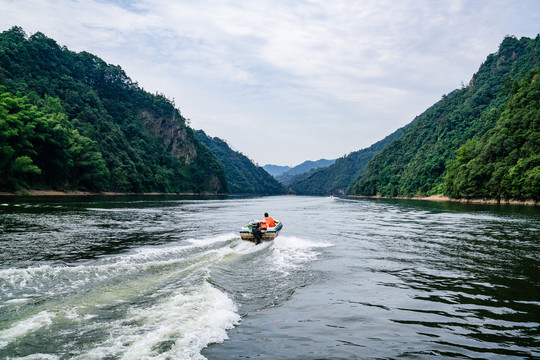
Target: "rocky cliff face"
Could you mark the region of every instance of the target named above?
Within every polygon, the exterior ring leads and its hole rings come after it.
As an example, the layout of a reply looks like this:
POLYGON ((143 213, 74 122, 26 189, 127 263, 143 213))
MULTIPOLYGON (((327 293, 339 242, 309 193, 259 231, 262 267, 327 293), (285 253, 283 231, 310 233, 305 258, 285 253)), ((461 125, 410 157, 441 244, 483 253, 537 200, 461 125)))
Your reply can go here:
POLYGON ((147 110, 141 110, 141 117, 143 118, 146 130, 152 135, 160 140, 163 145, 163 149, 175 156, 187 165, 191 164, 197 154, 196 143, 197 139, 189 135, 184 121, 180 121, 181 117, 176 111, 171 117, 157 117, 147 110))
POLYGON ((206 167, 211 170, 202 181, 206 192, 219 194, 228 192, 228 183, 226 179, 223 167, 209 149, 201 145, 200 141, 196 136, 192 129, 187 126, 184 118, 179 113, 175 108, 171 116, 155 115, 150 111, 146 110, 141 110, 141 117, 144 121, 145 129, 162 144, 164 150, 178 159, 188 168, 190 173, 199 173, 202 166, 206 167))

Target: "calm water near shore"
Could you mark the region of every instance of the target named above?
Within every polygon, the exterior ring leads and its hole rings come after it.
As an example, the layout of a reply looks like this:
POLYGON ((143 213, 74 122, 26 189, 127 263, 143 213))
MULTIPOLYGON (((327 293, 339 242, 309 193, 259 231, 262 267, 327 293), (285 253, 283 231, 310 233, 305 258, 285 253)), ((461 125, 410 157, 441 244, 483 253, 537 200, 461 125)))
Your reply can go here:
POLYGON ((540 358, 540 211, 537 207, 464 204, 410 200, 358 199, 283 196, 258 198, 157 196, 1 197, 0 201, 0 359, 423 359, 444 358, 521 359, 540 358), (248 220, 261 217, 265 210, 285 224, 277 240, 257 246, 239 239, 238 229, 248 220))

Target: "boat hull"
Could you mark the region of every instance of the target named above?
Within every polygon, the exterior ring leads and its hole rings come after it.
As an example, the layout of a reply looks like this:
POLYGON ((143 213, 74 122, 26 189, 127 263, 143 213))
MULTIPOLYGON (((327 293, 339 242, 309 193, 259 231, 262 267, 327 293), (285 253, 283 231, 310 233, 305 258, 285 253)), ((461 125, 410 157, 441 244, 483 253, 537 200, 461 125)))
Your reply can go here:
MULTIPOLYGON (((261 230, 262 236, 262 241, 273 241, 278 235, 283 226, 279 220, 276 220, 276 226, 272 227, 265 230, 261 230)), ((241 239, 246 241, 255 242, 255 239, 249 227, 251 222, 245 225, 240 229, 240 233, 241 239)))

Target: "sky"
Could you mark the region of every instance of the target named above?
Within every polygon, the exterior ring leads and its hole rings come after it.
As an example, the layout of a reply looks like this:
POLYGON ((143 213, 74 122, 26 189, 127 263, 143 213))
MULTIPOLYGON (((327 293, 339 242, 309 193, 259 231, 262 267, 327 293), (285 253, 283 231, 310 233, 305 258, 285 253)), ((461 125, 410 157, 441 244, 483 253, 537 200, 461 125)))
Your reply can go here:
POLYGON ((120 65, 131 79, 151 93, 160 93, 172 100, 194 129, 203 129, 208 135, 220 138, 258 164, 295 165, 307 160, 334 159, 367 147, 407 124, 446 94, 467 84, 489 54, 494 53, 506 35, 535 38, 540 31, 540 1, 536 0, 266 0, 233 1, 222 0, 0 0, 0 32, 20 25, 29 36, 39 31, 73 51, 87 51, 114 65, 120 65))

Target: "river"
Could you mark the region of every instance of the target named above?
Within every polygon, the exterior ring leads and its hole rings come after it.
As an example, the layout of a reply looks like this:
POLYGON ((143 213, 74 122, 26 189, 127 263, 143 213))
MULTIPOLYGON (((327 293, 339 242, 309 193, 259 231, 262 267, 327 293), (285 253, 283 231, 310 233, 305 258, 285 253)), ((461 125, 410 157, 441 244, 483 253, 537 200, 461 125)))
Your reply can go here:
POLYGON ((266 197, 96 196, 80 197, 56 197, 0 198, 0 359, 420 359, 449 358, 517 359, 540 358, 540 209, 532 207, 464 204, 406 200, 360 199, 288 196, 266 197), (256 246, 239 238, 238 229, 249 220, 262 217, 265 211, 285 224, 277 240, 256 246))

